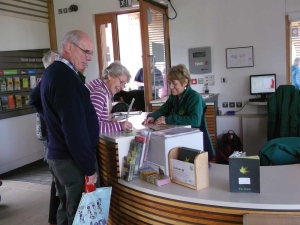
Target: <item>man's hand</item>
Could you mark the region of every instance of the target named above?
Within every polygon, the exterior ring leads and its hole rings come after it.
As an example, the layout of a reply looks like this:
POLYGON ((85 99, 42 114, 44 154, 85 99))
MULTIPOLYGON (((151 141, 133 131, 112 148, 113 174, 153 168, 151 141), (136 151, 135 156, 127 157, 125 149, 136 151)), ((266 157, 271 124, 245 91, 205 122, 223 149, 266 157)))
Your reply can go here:
POLYGON ((96 172, 91 176, 88 176, 88 184, 87 182, 88 185, 93 184, 97 182, 97 178, 98 176, 96 172))

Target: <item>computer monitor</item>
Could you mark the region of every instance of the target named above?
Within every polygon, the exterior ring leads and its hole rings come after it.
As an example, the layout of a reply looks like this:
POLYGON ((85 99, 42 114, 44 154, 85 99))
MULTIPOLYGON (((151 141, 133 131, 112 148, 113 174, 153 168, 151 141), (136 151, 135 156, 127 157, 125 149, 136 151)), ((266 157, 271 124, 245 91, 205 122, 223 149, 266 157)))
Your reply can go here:
POLYGON ((275 93, 276 87, 276 74, 262 74, 258 75, 250 75, 250 95, 260 95, 261 97, 256 100, 260 101, 267 101, 267 95, 275 93))

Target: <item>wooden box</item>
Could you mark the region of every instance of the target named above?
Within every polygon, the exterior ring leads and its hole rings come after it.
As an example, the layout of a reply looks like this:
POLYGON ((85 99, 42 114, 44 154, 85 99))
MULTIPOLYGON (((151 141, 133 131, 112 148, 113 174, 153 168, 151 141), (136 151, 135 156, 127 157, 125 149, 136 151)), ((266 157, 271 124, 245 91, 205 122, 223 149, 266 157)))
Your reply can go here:
POLYGON ((178 180, 174 177, 172 164, 171 159, 178 159, 179 150, 180 146, 175 148, 171 149, 168 154, 169 166, 169 170, 171 181, 178 184, 197 190, 199 190, 209 186, 209 176, 208 157, 208 153, 206 152, 199 154, 195 157, 194 164, 194 172, 195 180, 194 184, 196 185, 191 185, 178 180))

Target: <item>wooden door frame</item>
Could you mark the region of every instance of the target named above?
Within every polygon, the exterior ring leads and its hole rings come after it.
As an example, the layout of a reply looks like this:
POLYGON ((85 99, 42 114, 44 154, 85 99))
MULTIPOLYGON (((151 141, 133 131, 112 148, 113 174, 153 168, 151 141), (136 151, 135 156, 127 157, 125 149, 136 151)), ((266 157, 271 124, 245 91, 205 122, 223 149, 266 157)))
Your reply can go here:
POLYGON ((47 0, 48 18, 49 37, 50 41, 50 49, 53 50, 58 50, 57 44, 56 29, 55 21, 54 10, 53 0, 47 0))
POLYGON ((103 49, 101 40, 106 40, 105 38, 103 39, 101 37, 102 34, 100 32, 100 26, 104 24, 111 23, 112 29, 112 40, 114 48, 113 49, 114 60, 119 60, 119 45, 118 38, 117 21, 116 17, 114 13, 104 13, 106 14, 101 14, 95 15, 96 36, 97 49, 98 57, 99 75, 101 78, 104 66, 103 64, 102 57, 103 49))

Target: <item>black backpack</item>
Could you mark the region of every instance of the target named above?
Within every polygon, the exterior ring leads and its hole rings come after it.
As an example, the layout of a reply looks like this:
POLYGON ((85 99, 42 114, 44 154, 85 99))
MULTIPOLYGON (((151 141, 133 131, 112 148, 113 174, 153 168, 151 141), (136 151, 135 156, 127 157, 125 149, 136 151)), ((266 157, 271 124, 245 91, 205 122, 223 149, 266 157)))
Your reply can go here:
POLYGON ((127 104, 123 102, 120 102, 118 103, 112 107, 111 113, 120 112, 127 112, 128 110, 128 106, 127 104))
POLYGON ((229 156, 235 151, 242 151, 242 147, 240 139, 235 133, 233 130, 229 130, 227 133, 222 136, 221 140, 218 140, 218 147, 216 157, 216 163, 221 164, 228 164, 229 161, 228 160, 229 156))

